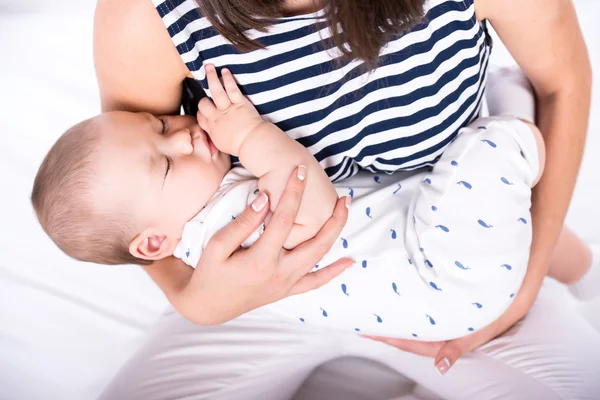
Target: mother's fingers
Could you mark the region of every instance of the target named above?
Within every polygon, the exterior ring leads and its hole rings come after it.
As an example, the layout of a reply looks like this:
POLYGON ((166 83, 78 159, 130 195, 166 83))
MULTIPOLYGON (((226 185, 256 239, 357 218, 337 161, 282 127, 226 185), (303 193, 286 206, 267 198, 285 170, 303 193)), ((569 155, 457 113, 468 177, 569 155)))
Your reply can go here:
POLYGON ((294 224, 305 187, 306 167, 301 165, 291 175, 273 215, 261 238, 253 245, 251 251, 256 251, 256 254, 260 254, 264 256, 279 254, 294 224))
POLYGON ((352 266, 353 262, 351 259, 345 258, 346 259, 341 259, 330 265, 316 272, 307 274, 295 283, 287 294, 287 296, 290 296, 307 292, 318 288, 329 282, 348 268, 352 266))
POLYGON ((394 338, 377 336, 361 335, 362 337, 382 342, 398 349, 420 355, 431 357, 435 357, 439 350, 446 342, 428 342, 394 338))
POLYGON ((455 364, 457 360, 465 354, 477 348, 497 336, 496 323, 492 323, 484 328, 473 333, 467 336, 445 342, 441 347, 435 357, 435 361, 434 361, 436 368, 441 375, 445 374, 451 366, 455 364))
POLYGON ((212 99, 216 106, 220 110, 225 110, 230 106, 231 102, 220 81, 217 75, 215 67, 211 64, 207 64, 205 68, 207 80, 212 99))
POLYGON ((348 218, 348 211, 351 200, 349 196, 339 198, 332 215, 315 237, 301 244, 285 256, 285 264, 294 269, 294 278, 298 279, 310 271, 314 265, 322 259, 331 248, 339 236, 348 218), (299 264, 304 267, 298 268, 299 264))
POLYGON ((243 242, 258 228, 265 218, 269 209, 268 197, 262 192, 253 202, 249 207, 248 207, 231 222, 210 238, 207 248, 217 252, 217 254, 223 258, 227 258, 240 247, 243 242))

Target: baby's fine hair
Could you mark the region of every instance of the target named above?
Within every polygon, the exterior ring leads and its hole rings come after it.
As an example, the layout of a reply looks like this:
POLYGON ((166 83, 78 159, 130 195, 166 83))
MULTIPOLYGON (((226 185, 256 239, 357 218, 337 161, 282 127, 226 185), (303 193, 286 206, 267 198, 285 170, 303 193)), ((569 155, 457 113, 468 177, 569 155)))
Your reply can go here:
POLYGON ((80 123, 67 130, 52 147, 42 163, 35 178, 31 198, 37 217, 44 230, 59 248, 68 255, 78 260, 110 265, 123 264, 149 264, 149 261, 136 258, 129 251, 129 245, 135 234, 132 230, 134 224, 133 217, 124 212, 120 215, 99 210, 92 199, 92 185, 94 181, 96 168, 100 168, 95 159, 95 150, 99 144, 101 137, 100 127, 96 118, 91 118, 80 123))

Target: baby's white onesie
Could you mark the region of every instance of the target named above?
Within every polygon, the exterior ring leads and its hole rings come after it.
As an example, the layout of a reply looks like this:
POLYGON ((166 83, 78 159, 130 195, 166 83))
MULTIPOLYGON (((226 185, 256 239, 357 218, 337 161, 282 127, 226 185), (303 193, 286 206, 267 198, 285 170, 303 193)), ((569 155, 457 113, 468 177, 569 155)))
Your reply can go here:
MULTIPOLYGON (((301 323, 314 324, 366 334, 435 341, 460 337, 482 328, 497 319, 508 306, 521 284, 527 268, 531 238, 530 206, 531 186, 539 171, 536 142, 530 128, 520 121, 509 117, 482 118, 462 129, 431 170, 396 174, 391 176, 363 173, 335 185, 339 195, 350 194, 353 198, 347 224, 332 249, 314 269, 317 270, 342 257, 352 257, 357 263, 326 285, 310 292, 290 297, 265 307, 301 323)), ((175 255, 194 267, 210 237, 243 211, 257 196, 257 179, 238 166, 227 174, 220 189, 197 217, 187 223, 175 255)), ((243 245, 251 246, 265 228, 261 226, 243 245)))

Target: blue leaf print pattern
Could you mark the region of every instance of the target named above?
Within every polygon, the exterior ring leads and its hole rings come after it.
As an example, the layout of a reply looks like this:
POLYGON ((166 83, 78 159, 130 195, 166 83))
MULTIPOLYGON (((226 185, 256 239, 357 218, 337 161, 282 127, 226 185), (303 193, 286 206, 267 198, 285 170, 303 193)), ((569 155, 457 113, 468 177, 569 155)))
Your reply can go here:
POLYGON ((303 318, 299 318, 300 321, 304 323, 305 321, 305 319, 303 318))
POLYGON ((478 126, 478 128, 476 129, 483 130, 487 130, 487 127, 483 126, 478 126))
POLYGON ((366 209, 366 216, 371 219, 372 219, 371 210, 370 206, 369 208, 368 206, 366 209))
POLYGON ((472 303, 472 305, 474 305, 479 309, 481 309, 483 307, 480 303, 476 302, 472 303))
POLYGON ((402 187, 400 183, 397 184, 397 189, 393 192, 394 196, 399 190, 400 192, 400 190, 402 187))
POLYGON ((466 266, 465 266, 461 263, 459 261, 455 261, 455 265, 459 268, 463 270, 470 270, 470 268, 466 266))
POLYGON ((354 329, 356 332, 360 332, 360 329, 359 328, 355 328, 354 329))
POLYGON ((412 336, 416 338, 417 336, 418 338, 418 335, 414 333, 412 333, 412 336))
POLYGON ((468 331, 473 332, 474 330, 474 328, 470 327, 469 326, 468 331))
POLYGON ((317 269, 319 268, 319 264, 316 264, 314 268, 317 269))
POLYGON ((391 233, 391 237, 392 239, 396 239, 397 237, 396 231, 394 229, 390 229, 391 233))
POLYGON ((508 178, 502 177, 501 176, 501 180, 504 184, 509 185, 515 185, 507 179, 508 178))
POLYGON ((517 221, 522 223, 526 225, 527 224, 527 220, 524 218, 519 218, 517 221))
POLYGON ((452 166, 458 166, 458 162, 454 160, 452 160, 451 163, 452 166))
POLYGON ((380 184, 381 184, 380 179, 380 177, 376 175, 373 178, 375 182, 375 183, 380 184))
POLYGON ((480 219, 481 220, 478 220, 479 225, 480 225, 485 228, 490 228, 494 227, 492 225, 488 225, 487 223, 480 219))
POLYGON ((407 259, 409 264, 412 265, 413 264, 411 259, 409 258, 407 259))
POLYGON ((189 258, 190 256, 190 251, 189 247, 186 251, 185 255, 189 258))
POLYGON ((349 188, 349 195, 353 200, 354 194, 354 190, 351 188, 349 188))
POLYGON ((367 260, 363 260, 362 263, 362 268, 367 268, 367 260))
POLYGON ((328 315, 326 311, 322 308, 319 309, 323 312, 322 313, 323 317, 328 317, 328 315))
POLYGON ((460 185, 470 190, 471 188, 472 190, 472 185, 468 182, 464 181, 461 181, 457 182, 457 185, 460 185))
POLYGON ((507 264, 503 264, 500 266, 504 268, 509 271, 513 270, 512 269, 512 266, 507 264))
POLYGON ((382 323, 383 321, 381 317, 376 314, 373 315, 375 316, 378 323, 382 323))
POLYGON ((490 147, 495 148, 498 146, 493 142, 489 140, 485 139, 481 140, 481 142, 483 142, 489 145, 490 147))
POLYGON ((438 291, 442 291, 442 289, 437 286, 434 282, 431 282, 429 283, 431 287, 438 291))
POLYGON ((400 293, 398 292, 398 288, 395 282, 392 283, 392 288, 395 293, 400 296, 400 293))
POLYGON ((348 248, 348 241, 346 239, 342 238, 340 238, 342 242, 343 248, 346 249, 348 248))
POLYGON ((431 325, 435 325, 436 323, 434 319, 430 316, 426 314, 427 319, 428 318, 431 325))
POLYGON ((429 184, 433 183, 432 182, 430 178, 425 178, 423 182, 429 184))
POLYGON ((349 291, 348 293, 346 284, 342 284, 341 286, 342 292, 345 294, 343 295, 349 296, 349 291))
POLYGON ((442 225, 436 225, 435 228, 437 228, 447 233, 449 232, 449 230, 446 226, 442 225))
POLYGON ((430 268, 433 268, 433 265, 427 258, 424 263, 426 263, 424 264, 430 268))
POLYGON ((259 189, 255 189, 253 193, 254 195, 255 193, 255 195, 259 193, 259 189))
POLYGON ((435 206, 431 206, 432 211, 435 211, 433 212, 437 211, 437 207, 435 206))

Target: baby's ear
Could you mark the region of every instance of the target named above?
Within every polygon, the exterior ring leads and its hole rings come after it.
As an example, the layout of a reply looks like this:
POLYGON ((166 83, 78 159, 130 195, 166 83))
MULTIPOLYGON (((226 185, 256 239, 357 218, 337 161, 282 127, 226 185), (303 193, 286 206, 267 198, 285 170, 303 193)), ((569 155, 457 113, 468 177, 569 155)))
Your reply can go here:
POLYGON ((166 235, 159 234, 159 233, 152 229, 146 229, 132 240, 129 246, 130 253, 135 257, 146 260, 159 260, 172 255, 172 247, 166 235))

